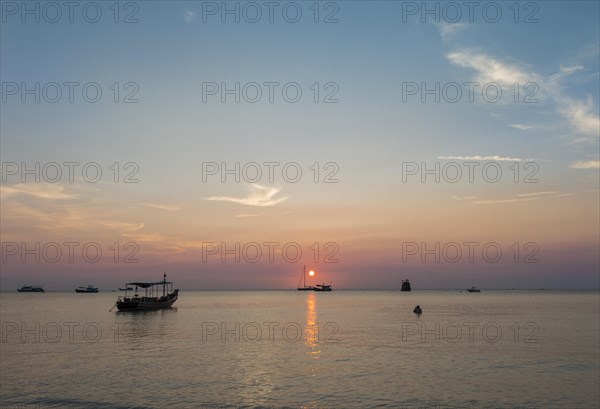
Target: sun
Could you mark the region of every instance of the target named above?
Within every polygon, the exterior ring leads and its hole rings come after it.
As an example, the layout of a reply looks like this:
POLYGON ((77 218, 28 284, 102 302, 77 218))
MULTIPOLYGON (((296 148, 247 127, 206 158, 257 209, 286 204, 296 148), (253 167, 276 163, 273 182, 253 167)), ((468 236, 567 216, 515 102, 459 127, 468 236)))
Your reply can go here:
POLYGON ((310 272, 309 270, 309 276, 311 276, 311 277, 315 275, 315 272, 311 270, 310 272))

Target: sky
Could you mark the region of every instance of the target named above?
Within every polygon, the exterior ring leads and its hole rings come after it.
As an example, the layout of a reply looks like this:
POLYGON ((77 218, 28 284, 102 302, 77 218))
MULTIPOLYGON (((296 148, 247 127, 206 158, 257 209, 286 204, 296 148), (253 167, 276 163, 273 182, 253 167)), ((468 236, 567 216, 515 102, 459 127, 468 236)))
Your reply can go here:
POLYGON ((2 1, 0 26, 1 246, 0 290, 12 291, 24 284, 38 284, 49 290, 67 290, 90 283, 108 291, 128 281, 159 280, 164 272, 182 289, 295 289, 304 266, 317 272, 310 283, 332 283, 335 289, 396 289, 408 278, 414 289, 600 288, 599 136, 600 8, 596 1, 477 2, 471 10, 464 2, 343 1, 304 2, 169 1, 48 3, 2 1))

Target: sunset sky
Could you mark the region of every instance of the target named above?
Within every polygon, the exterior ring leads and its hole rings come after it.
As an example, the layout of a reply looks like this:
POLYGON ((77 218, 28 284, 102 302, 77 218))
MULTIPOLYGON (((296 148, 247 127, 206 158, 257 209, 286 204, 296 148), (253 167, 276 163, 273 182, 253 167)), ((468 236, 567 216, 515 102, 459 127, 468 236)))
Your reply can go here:
POLYGON ((99 2, 103 15, 97 23, 87 22, 77 8, 70 23, 67 11, 53 24, 54 10, 40 10, 40 22, 3 5, 0 38, 2 97, 0 120, 2 173, 1 195, 2 291, 12 291, 24 284, 41 284, 48 290, 67 290, 90 283, 108 291, 128 281, 161 279, 164 271, 181 289, 294 289, 304 265, 316 271, 314 282, 332 282, 335 289, 399 288, 403 279, 410 279, 414 289, 459 288, 596 288, 600 287, 599 126, 599 2, 586 1, 538 1, 535 8, 509 9, 511 2, 496 2, 503 14, 497 22, 477 8, 470 22, 465 9, 456 23, 446 9, 439 20, 392 1, 321 2, 317 16, 311 2, 297 2, 302 17, 293 24, 296 9, 275 8, 270 22, 267 8, 254 24, 255 11, 237 2, 152 1, 123 3, 116 22, 108 3, 99 2), (231 251, 239 242, 240 260, 223 252, 222 243, 231 251), (240 163, 240 182, 221 168, 233 169, 240 163), (439 182, 421 168, 435 170, 437 162, 439 182), (98 262, 90 262, 97 247, 103 250, 98 262), (466 84, 478 84, 470 101, 466 84), (220 12, 240 9, 240 19, 220 12), (75 83, 72 103, 66 83, 75 83), (256 243, 263 255, 254 263, 256 243), (263 177, 255 178, 255 165, 259 164, 263 177), (87 260, 82 254, 82 247, 91 248, 87 260), (503 254, 493 262, 498 246, 503 254), (503 96, 492 103, 499 88, 503 96), (457 84, 462 93, 455 103, 457 84), (38 162, 40 181, 34 180, 38 162), (485 84, 494 85, 482 96, 485 84))

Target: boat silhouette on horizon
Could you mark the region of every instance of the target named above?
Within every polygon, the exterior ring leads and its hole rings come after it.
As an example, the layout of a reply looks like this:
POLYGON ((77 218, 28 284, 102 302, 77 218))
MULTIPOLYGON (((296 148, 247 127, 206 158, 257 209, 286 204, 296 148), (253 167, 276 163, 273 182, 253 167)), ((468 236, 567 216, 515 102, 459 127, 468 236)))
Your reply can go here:
POLYGON ((75 292, 78 293, 97 293, 99 292, 98 288, 90 284, 86 287, 81 286, 75 289, 75 292))
POLYGON ((17 289, 18 292, 39 292, 43 293, 45 292, 43 288, 40 286, 27 285, 23 285, 20 289, 17 289))
POLYGON ((179 289, 173 290, 173 282, 168 282, 164 273, 162 281, 154 282, 130 282, 125 284, 125 296, 118 298, 115 305, 119 311, 131 311, 152 310, 170 308, 178 298, 179 289), (133 297, 127 296, 127 291, 131 290, 129 286, 135 286, 135 292, 133 297), (138 293, 138 288, 144 289, 144 295, 141 297, 138 293), (160 286, 162 289, 162 295, 159 295, 160 286))
MULTIPOLYGON (((324 283, 320 284, 317 284, 313 286, 307 286, 306 283, 306 270, 305 266, 304 266, 302 274, 299 281, 297 290, 300 291, 316 291, 321 292, 332 291, 332 285, 330 284, 328 285, 324 283)), ((314 272, 310 271, 314 274, 314 272)))

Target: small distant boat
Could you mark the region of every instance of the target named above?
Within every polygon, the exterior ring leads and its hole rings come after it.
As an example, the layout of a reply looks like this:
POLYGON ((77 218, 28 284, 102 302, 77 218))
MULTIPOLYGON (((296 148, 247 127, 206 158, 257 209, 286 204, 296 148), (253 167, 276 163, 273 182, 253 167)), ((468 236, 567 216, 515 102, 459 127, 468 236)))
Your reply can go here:
POLYGON ((411 287, 410 283, 408 279, 402 281, 401 291, 411 292, 411 287))
POLYGON ((469 289, 466 290, 470 293, 477 293, 481 292, 480 289, 476 288, 477 287, 474 287, 474 286, 469 289))
POLYGON ((44 293, 44 289, 40 286, 27 286, 23 285, 20 289, 17 289, 18 292, 39 292, 44 293))
POLYGON ((81 286, 75 289, 75 292, 78 293, 97 293, 99 292, 98 288, 90 284, 86 287, 81 286))
POLYGON ((328 291, 332 291, 332 285, 326 285, 325 283, 321 284, 318 284, 314 286, 307 286, 306 283, 306 270, 304 265, 302 276, 301 274, 297 290, 300 291, 318 291, 323 292, 328 291))
POLYGON ((116 307, 121 311, 129 311, 152 310, 170 308, 178 298, 178 289, 173 290, 173 282, 167 282, 166 277, 165 273, 162 281, 154 282, 134 282, 126 283, 126 287, 135 286, 135 293, 133 297, 128 297, 126 292, 125 297, 119 297, 116 303, 116 307), (138 287, 145 290, 144 296, 138 296, 138 287), (162 296, 159 295, 159 290, 162 285, 162 296))
POLYGON ((131 287, 127 287, 123 288, 119 288, 120 291, 133 291, 133 288, 131 287))

